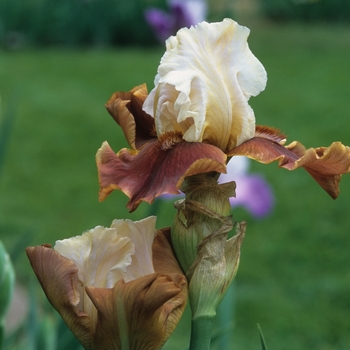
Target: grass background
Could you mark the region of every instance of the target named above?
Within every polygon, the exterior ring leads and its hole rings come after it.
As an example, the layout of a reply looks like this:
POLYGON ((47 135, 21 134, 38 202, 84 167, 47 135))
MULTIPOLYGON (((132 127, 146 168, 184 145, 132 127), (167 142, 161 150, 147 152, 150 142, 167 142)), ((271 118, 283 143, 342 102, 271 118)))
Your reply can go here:
MULTIPOLYGON (((49 243, 78 234, 97 225, 108 225, 116 218, 140 219, 154 212, 155 208, 143 203, 136 212, 129 214, 125 207, 127 199, 122 193, 114 192, 102 204, 97 201, 98 184, 94 156, 103 141, 107 139, 115 151, 127 146, 120 129, 104 109, 104 104, 115 90, 128 90, 145 81, 151 90, 163 47, 146 49, 62 50, 55 49, 0 52, 0 88, 2 116, 13 109, 15 117, 0 177, 0 231, 1 239, 12 255, 16 268, 18 280, 26 285, 33 276, 23 250, 23 246, 49 243)), ((302 170, 291 172, 277 168, 277 164, 263 165, 252 162, 252 170, 264 174, 275 190, 276 208, 269 218, 258 222, 253 220, 241 209, 235 210, 234 215, 237 220, 248 220, 248 230, 242 249, 241 265, 235 282, 234 328, 230 332, 233 349, 259 349, 259 340, 256 324, 260 323, 269 349, 296 349, 341 350, 350 349, 350 211, 350 176, 344 176, 341 185, 341 195, 335 202, 302 170)), ((258 124, 278 127, 287 134, 289 141, 300 140, 306 147, 327 146, 335 140, 350 145, 350 27, 300 24, 278 25, 255 23, 244 23, 253 30, 249 42, 252 50, 265 66, 269 79, 266 91, 251 100, 258 124)), ((165 349, 185 348, 188 340, 188 313, 165 349)), ((171 225, 174 212, 171 203, 165 203, 157 209, 159 227, 171 225)))

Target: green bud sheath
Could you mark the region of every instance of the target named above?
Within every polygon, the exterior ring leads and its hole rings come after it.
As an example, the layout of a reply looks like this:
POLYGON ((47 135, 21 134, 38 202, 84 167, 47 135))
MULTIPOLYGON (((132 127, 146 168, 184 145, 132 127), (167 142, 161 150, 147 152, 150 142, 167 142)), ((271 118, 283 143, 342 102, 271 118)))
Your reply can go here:
POLYGON ((197 256, 197 246, 203 239, 217 230, 221 227, 223 218, 229 216, 231 208, 229 202, 229 198, 235 195, 235 182, 219 185, 217 181, 219 173, 205 173, 185 178, 181 190, 186 194, 186 199, 177 201, 175 205, 178 211, 173 224, 172 231, 172 241, 177 258, 183 270, 187 272, 197 256))
POLYGON ((217 307, 225 294, 237 271, 240 257, 240 248, 245 232, 245 223, 236 224, 236 235, 230 238, 228 236, 234 225, 230 212, 229 198, 235 195, 235 183, 217 184, 218 173, 205 173, 186 178, 181 189, 186 195, 185 199, 176 202, 175 206, 178 210, 171 232, 173 245, 177 258, 186 274, 189 284, 189 299, 192 313, 192 317, 190 350, 206 350, 210 349, 211 331, 217 307))
POLYGON ((240 248, 245 232, 245 223, 236 224, 236 235, 227 240, 227 230, 233 226, 227 220, 218 231, 203 239, 198 248, 198 254, 195 261, 187 273, 187 277, 190 281, 189 286, 189 295, 193 318, 202 318, 206 317, 213 318, 216 314, 216 309, 234 278, 237 271, 240 257, 240 248))

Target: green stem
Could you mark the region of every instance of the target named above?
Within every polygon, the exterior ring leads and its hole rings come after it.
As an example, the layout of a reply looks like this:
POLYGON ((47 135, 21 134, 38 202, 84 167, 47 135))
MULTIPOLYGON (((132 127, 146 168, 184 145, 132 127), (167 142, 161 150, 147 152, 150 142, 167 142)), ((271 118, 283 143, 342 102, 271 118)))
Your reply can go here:
POLYGON ((230 339, 230 335, 232 335, 233 331, 234 318, 235 296, 235 282, 232 282, 226 292, 225 296, 219 305, 217 309, 217 329, 220 336, 218 340, 219 346, 217 347, 221 350, 227 350, 231 349, 230 339))
POLYGON ((191 329, 190 350, 209 350, 210 348, 212 328, 213 326, 213 317, 205 316, 194 318, 192 320, 191 329))

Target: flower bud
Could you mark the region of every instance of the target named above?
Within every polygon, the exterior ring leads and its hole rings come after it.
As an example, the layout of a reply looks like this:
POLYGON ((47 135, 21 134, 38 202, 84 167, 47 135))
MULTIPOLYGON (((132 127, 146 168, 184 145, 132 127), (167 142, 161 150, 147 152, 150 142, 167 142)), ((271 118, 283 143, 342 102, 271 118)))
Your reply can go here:
POLYGON ((118 349, 143 350, 159 349, 173 332, 185 308, 187 297, 187 283, 174 256, 170 243, 168 230, 155 230, 155 217, 150 217, 134 223, 129 220, 114 220, 110 228, 99 226, 79 236, 57 242, 53 250, 50 246, 34 246, 26 249, 29 260, 49 301, 58 312, 85 349, 118 349))
POLYGON ((179 209, 172 228, 172 242, 177 257, 189 281, 189 295, 193 318, 204 317, 213 318, 216 313, 216 308, 225 294, 237 271, 240 257, 240 248, 245 232, 245 223, 237 224, 235 237, 227 238, 234 225, 229 215, 230 209, 229 197, 234 196, 235 182, 221 184, 217 183, 218 174, 211 174, 202 174, 186 178, 182 189, 186 195, 185 199, 174 204, 179 209))
POLYGON ((186 199, 177 201, 175 205, 178 211, 173 224, 172 231, 172 241, 177 258, 181 266, 186 273, 197 256, 197 246, 204 238, 210 235, 218 229, 222 224, 222 220, 229 215, 231 210, 229 198, 235 195, 235 183, 231 182, 218 185, 217 180, 219 174, 215 173, 205 173, 185 178, 181 190, 186 194, 186 199))
POLYGON ((192 265, 186 275, 189 281, 189 295, 193 318, 206 317, 214 317, 216 314, 216 309, 234 278, 238 269, 240 257, 240 247, 244 237, 246 225, 245 222, 238 223, 236 229, 236 235, 227 240, 228 232, 233 226, 229 219, 223 223, 220 229, 209 236, 205 237, 198 246, 198 253, 195 261, 192 265))

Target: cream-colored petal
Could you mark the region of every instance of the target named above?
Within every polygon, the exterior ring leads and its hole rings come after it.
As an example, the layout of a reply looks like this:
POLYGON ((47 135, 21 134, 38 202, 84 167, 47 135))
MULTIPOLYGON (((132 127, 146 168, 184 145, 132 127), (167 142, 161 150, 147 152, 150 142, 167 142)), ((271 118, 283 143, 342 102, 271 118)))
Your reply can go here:
POLYGON ((170 131, 182 131, 184 140, 190 142, 208 142, 215 145, 225 151, 253 137, 255 130, 255 119, 253 111, 248 104, 249 96, 255 96, 265 88, 267 78, 264 67, 251 52, 247 43, 249 29, 241 26, 228 18, 219 23, 210 23, 203 22, 194 27, 181 29, 176 36, 170 37, 167 42, 167 50, 161 61, 155 81, 155 87, 145 101, 143 107, 146 112, 154 117, 158 136, 170 131))
POLYGON ((115 228, 106 228, 99 226, 97 227, 82 234, 83 235, 55 242, 54 249, 62 255, 75 263, 78 268, 78 278, 82 287, 81 292, 81 297, 80 308, 86 312, 92 318, 92 324, 96 324, 96 310, 91 301, 87 296, 85 290, 85 286, 104 287, 110 288, 114 286, 117 281, 126 276, 126 270, 132 261, 131 255, 135 253, 134 245, 130 239, 126 237, 122 237, 115 228))
POLYGON ((87 231, 80 236, 73 237, 68 239, 57 241, 54 247, 54 249, 64 256, 71 260, 78 266, 79 272, 79 278, 87 285, 98 287, 105 287, 109 288, 114 286, 117 281, 125 276, 127 266, 131 264, 132 259, 131 257, 135 252, 134 246, 130 238, 124 237, 120 234, 116 228, 107 228, 97 225, 94 229, 87 231), (116 271, 114 275, 115 280, 107 280, 107 275, 112 268, 116 271))
POLYGON ((154 273, 152 258, 152 246, 156 233, 156 216, 152 216, 136 222, 129 220, 113 220, 111 227, 116 229, 119 233, 120 236, 130 238, 134 245, 135 252, 132 256, 132 263, 126 267, 126 273, 124 279, 127 282, 148 274, 154 273))

